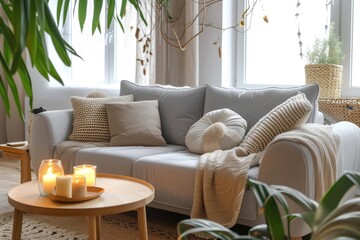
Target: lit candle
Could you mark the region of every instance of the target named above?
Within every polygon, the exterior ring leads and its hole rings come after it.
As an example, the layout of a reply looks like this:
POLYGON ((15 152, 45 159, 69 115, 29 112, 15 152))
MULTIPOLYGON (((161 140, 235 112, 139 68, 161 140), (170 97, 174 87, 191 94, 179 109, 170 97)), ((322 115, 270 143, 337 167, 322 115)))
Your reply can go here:
POLYGON ((86 164, 84 165, 74 166, 73 170, 74 174, 81 175, 83 175, 86 179, 86 185, 89 186, 95 186, 96 178, 96 166, 92 165, 88 165, 86 164))
POLYGON ((66 175, 64 176, 57 176, 56 179, 56 196, 59 196, 68 198, 72 198, 72 176, 70 175, 66 175))
POLYGON ((87 194, 87 189, 85 177, 81 175, 77 175, 73 174, 72 177, 72 197, 74 198, 85 197, 87 194))
POLYGON ((48 173, 43 176, 43 192, 46 194, 50 194, 53 189, 54 189, 56 182, 56 177, 57 175, 52 173, 52 169, 50 167, 47 172, 48 173))

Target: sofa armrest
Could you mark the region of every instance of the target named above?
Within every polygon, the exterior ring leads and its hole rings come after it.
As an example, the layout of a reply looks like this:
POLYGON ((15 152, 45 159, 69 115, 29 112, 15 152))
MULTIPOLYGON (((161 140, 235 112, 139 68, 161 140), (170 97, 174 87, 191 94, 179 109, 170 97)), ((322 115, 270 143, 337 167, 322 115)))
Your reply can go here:
POLYGON ((308 148, 301 144, 296 143, 284 140, 285 141, 279 141, 273 144, 264 151, 259 168, 258 178, 259 180, 268 184, 285 185, 298 190, 305 194, 307 196, 313 199, 315 198, 315 175, 313 163, 314 160, 308 148))
POLYGON ((43 159, 48 159, 53 158, 54 149, 57 144, 65 140, 67 140, 72 130, 73 110, 59 110, 55 111, 49 111, 40 113, 35 115, 33 119, 31 124, 30 135, 30 154, 31 158, 32 166, 37 175, 40 164, 43 159))

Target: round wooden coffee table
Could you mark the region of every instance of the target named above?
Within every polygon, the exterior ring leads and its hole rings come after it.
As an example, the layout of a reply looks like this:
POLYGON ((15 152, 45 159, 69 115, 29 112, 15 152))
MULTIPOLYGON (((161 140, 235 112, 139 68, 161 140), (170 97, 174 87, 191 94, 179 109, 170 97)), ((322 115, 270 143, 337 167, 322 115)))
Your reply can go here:
POLYGON ((24 183, 13 188, 8 193, 8 201, 14 208, 13 232, 12 237, 13 240, 20 240, 21 238, 23 215, 25 213, 56 216, 87 216, 89 219, 89 240, 100 239, 100 224, 101 216, 106 215, 136 210, 140 232, 140 239, 148 239, 147 232, 147 228, 146 211, 145 206, 154 199, 154 187, 150 184, 142 180, 130 177, 110 174, 97 174, 96 186, 106 189, 100 196, 94 199, 82 202, 70 203, 57 202, 52 200, 46 196, 40 196, 38 188, 38 181, 33 181, 24 183))

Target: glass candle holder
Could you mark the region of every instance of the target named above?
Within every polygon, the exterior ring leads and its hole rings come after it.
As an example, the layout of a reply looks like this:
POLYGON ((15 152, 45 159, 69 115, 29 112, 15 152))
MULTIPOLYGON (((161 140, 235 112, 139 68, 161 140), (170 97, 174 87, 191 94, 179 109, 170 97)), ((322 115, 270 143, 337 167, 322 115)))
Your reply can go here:
POLYGON ((74 166, 73 169, 73 173, 77 175, 82 175, 86 177, 86 185, 89 186, 95 186, 96 180, 96 166, 87 164, 85 164, 83 165, 74 166))
POLYGON ((86 177, 82 175, 72 174, 72 198, 78 198, 85 197, 87 194, 86 177))
POLYGON ((60 160, 54 159, 47 159, 42 161, 39 168, 38 177, 38 182, 40 194, 44 196, 49 195, 54 188, 56 184, 56 177, 59 176, 63 176, 64 172, 62 164, 60 160))

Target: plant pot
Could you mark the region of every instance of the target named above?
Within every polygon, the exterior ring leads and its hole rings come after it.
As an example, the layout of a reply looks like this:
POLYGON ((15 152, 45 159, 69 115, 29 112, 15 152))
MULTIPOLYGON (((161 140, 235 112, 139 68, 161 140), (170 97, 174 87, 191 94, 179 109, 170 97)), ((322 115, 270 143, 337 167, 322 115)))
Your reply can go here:
POLYGON ((320 93, 319 98, 340 98, 341 96, 342 72, 343 66, 334 64, 307 64, 305 67, 306 84, 315 83, 320 86, 320 93))

